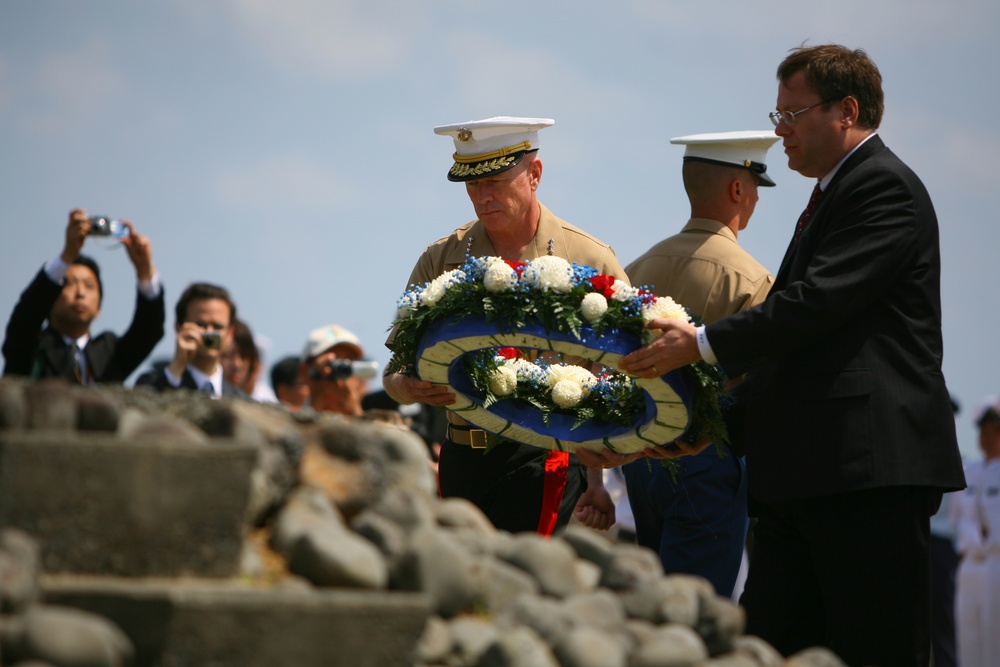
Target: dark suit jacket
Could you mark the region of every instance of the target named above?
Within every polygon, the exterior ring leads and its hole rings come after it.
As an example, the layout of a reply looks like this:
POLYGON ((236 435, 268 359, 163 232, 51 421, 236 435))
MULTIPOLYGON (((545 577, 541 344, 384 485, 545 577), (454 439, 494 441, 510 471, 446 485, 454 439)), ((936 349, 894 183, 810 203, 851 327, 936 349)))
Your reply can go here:
MULTIPOLYGON (((50 326, 42 328, 63 287, 52 282, 42 269, 22 295, 9 320, 2 350, 5 360, 4 375, 16 375, 37 378, 57 376, 76 383, 71 356, 71 347, 66 345, 61 335, 50 326)), ((157 298, 150 300, 137 291, 135 312, 129 328, 121 338, 109 331, 91 337, 84 351, 90 378, 96 383, 122 383, 144 360, 163 336, 165 317, 163 290, 157 298)))
MULTIPOLYGON (((165 370, 161 367, 142 374, 136 379, 135 386, 149 386, 159 391, 170 391, 181 389, 198 390, 199 388, 190 372, 185 369, 179 387, 171 385, 166 375, 165 370)), ((247 394, 239 388, 223 379, 222 398, 248 398, 247 394)))
POLYGON ((798 241, 790 244, 768 298, 760 305, 707 326, 706 333, 720 363, 731 377, 749 371, 737 404, 743 423, 733 424, 747 455, 750 496, 766 503, 897 485, 918 485, 950 490, 965 487, 950 399, 941 370, 942 351, 938 225, 930 198, 919 178, 874 136, 861 146, 839 169, 798 241))

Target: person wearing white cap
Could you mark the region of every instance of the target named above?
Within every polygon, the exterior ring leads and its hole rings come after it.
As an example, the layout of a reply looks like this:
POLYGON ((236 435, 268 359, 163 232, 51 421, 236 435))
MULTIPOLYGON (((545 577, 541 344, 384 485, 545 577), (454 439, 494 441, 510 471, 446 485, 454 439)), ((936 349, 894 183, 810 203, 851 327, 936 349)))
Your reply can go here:
POLYGON ((350 416, 363 416, 362 400, 367 390, 367 379, 374 376, 371 364, 365 365, 361 363, 364 355, 360 339, 354 334, 336 323, 314 329, 310 332, 300 357, 300 381, 305 382, 308 387, 311 407, 320 412, 329 412, 350 416))
POLYGON ((622 358, 619 369, 643 377, 655 377, 701 359, 718 364, 731 377, 746 375, 728 412, 729 439, 746 453, 749 508, 755 520, 749 573, 740 602, 746 612, 746 632, 762 638, 787 656, 814 645, 826 646, 849 665, 927 665, 931 659, 930 520, 945 493, 966 487, 949 393, 942 370, 943 351, 939 227, 931 198, 918 176, 886 146, 877 133, 885 106, 881 73, 864 51, 829 44, 794 48, 778 67, 776 110, 769 114, 792 170, 813 180, 813 195, 800 217, 788 226, 791 239, 769 295, 762 303, 703 326, 659 319, 649 323, 663 332, 654 342, 622 358))
MULTIPOLYGON (((478 219, 460 227, 446 237, 428 246, 417 262, 406 285, 421 285, 463 264, 467 254, 475 257, 496 256, 509 261, 529 261, 545 255, 555 255, 627 281, 627 277, 610 246, 560 219, 539 202, 536 193, 542 174, 542 163, 538 156, 538 132, 554 124, 552 119, 508 117, 504 116, 435 127, 435 133, 453 138, 455 150, 448 180, 464 183, 478 219)), ((568 523, 579 500, 580 519, 591 527, 606 529, 614 522, 614 505, 603 486, 600 469, 587 473, 574 456, 508 441, 492 446, 490 436, 449 411, 447 436, 440 453, 439 478, 442 496, 461 496, 477 504, 497 527, 509 531, 535 531, 546 536, 568 523)), ((399 372, 383 378, 387 393, 403 405, 418 402, 447 407, 455 401, 454 392, 399 372)), ((391 348, 393 333, 385 343, 391 348)))
MULTIPOLYGON (((682 176, 690 207, 690 218, 679 233, 659 242, 625 268, 633 285, 647 286, 654 294, 675 298, 706 324, 764 301, 774 277, 738 244, 737 237, 748 224, 758 200, 758 187, 775 185, 766 174, 765 158, 768 150, 779 138, 771 131, 744 131, 684 136, 672 139, 670 143, 684 145, 682 176)), ((624 466, 629 501, 635 518, 637 542, 658 552, 666 572, 699 575, 710 581, 720 596, 732 596, 741 565, 748 523, 745 466, 743 459, 727 449, 725 457, 704 442, 706 449, 684 460, 676 476, 661 466, 639 460, 624 466)))
POLYGON ((957 635, 958 663, 963 667, 983 667, 1000 665, 1000 558, 1000 399, 994 396, 984 401, 975 415, 974 422, 979 430, 979 445, 983 459, 966 464, 967 489, 957 496, 955 503, 957 549, 961 556, 957 574, 955 607, 957 635))

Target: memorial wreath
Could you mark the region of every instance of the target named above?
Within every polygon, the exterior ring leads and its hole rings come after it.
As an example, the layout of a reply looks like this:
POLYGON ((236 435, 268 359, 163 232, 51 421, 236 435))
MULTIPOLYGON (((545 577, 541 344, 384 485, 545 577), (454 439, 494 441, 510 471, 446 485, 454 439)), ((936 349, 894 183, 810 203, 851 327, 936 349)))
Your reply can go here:
POLYGON ((424 285, 412 286, 398 299, 393 352, 385 373, 401 372, 451 388, 458 398, 449 408, 480 428, 512 440, 551 449, 573 451, 582 447, 596 451, 605 447, 619 453, 629 453, 682 438, 691 442, 703 435, 718 444, 728 441, 719 405, 724 393, 720 371, 701 361, 655 379, 633 378, 615 369, 619 359, 658 336, 660 331, 644 326, 653 318, 693 319, 686 309, 669 297, 663 297, 559 257, 546 256, 527 262, 508 262, 498 257, 468 257, 462 267, 445 273, 424 285))

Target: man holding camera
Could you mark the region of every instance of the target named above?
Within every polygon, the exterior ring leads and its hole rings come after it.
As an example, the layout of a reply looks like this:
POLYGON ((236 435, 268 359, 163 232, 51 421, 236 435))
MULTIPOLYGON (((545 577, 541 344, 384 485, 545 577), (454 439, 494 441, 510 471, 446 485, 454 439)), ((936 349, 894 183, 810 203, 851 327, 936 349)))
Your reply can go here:
POLYGON ((209 283, 193 283, 182 294, 175 307, 175 323, 176 339, 174 355, 169 364, 144 374, 137 379, 136 386, 150 386, 159 391, 178 389, 187 389, 203 391, 214 398, 246 398, 246 392, 224 380, 221 361, 222 351, 231 342, 236 311, 236 307, 226 289, 209 283))
POLYGON ((308 385, 311 407, 320 412, 330 412, 350 416, 360 416, 364 414, 362 399, 367 391, 367 380, 377 375, 376 363, 362 361, 363 353, 359 337, 335 323, 311 330, 300 358, 300 380, 308 385))
POLYGON ((122 383, 148 356, 162 336, 165 318, 164 297, 158 274, 153 265, 149 238, 136 232, 130 221, 114 222, 114 227, 105 218, 89 218, 83 208, 70 211, 63 251, 47 263, 22 294, 10 317, 2 350, 5 360, 4 374, 33 378, 61 377, 75 384, 122 383), (116 236, 136 269, 137 283, 136 307, 129 329, 120 337, 110 331, 91 336, 91 323, 99 316, 103 293, 99 267, 93 260, 80 253, 87 236, 116 236))

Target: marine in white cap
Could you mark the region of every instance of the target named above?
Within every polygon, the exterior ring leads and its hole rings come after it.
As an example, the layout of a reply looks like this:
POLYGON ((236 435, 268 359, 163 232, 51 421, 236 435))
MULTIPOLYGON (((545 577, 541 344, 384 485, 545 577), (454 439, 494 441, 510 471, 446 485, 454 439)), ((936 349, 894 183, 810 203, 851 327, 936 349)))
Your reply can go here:
MULTIPOLYGON (((498 256, 510 261, 527 261, 552 254, 624 280, 626 276, 611 247, 554 215, 538 201, 536 193, 542 174, 542 163, 538 156, 540 130, 554 125, 551 119, 502 116, 435 127, 434 132, 454 139, 453 163, 447 175, 450 181, 463 182, 478 217, 426 248, 410 275, 407 286, 422 285, 463 264, 466 256, 498 256)), ((607 529, 614 521, 614 505, 603 487, 600 470, 588 474, 574 456, 508 441, 498 441, 495 436, 476 428, 449 410, 448 435, 441 449, 439 467, 441 495, 462 497, 478 505, 497 527, 511 532, 534 531, 547 535, 567 524, 577 506, 577 517, 592 527, 607 529)), ((384 378, 385 391, 402 404, 423 403, 447 407, 455 401, 455 394, 445 387, 437 387, 410 374, 398 373, 384 378)), ((392 348, 392 334, 386 344, 392 348)))
MULTIPOLYGON (((773 282, 773 276, 737 244, 737 238, 756 209, 758 187, 775 185, 766 174, 766 152, 779 138, 770 130, 690 135, 672 139, 670 143, 685 145, 682 175, 690 206, 690 218, 679 233, 656 244, 625 269, 634 285, 646 286, 659 296, 670 296, 687 307, 703 321, 710 322, 763 301, 773 282)), ((637 542, 658 552, 665 572, 699 575, 712 583, 718 595, 729 597, 734 591, 741 565, 747 528, 746 470, 741 458, 730 453, 724 457, 704 441, 700 452, 680 442, 670 448, 692 452, 678 471, 679 479, 659 465, 640 460, 624 465, 626 486, 635 521, 637 542)), ((647 450, 647 456, 661 459, 670 451, 665 447, 647 450)), ((596 463, 581 455, 584 463, 596 463)))

